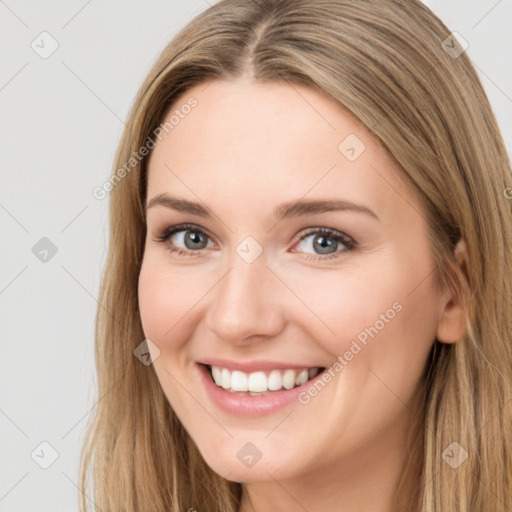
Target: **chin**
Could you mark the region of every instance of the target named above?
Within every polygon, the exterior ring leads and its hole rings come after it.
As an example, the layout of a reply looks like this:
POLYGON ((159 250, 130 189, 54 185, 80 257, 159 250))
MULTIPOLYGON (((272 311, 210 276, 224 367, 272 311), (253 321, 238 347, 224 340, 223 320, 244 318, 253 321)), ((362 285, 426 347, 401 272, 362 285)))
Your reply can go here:
MULTIPOLYGON (((290 478, 296 475, 301 471, 301 467, 297 466, 297 450, 293 450, 289 444, 287 451, 283 452, 284 440, 276 438, 277 443, 270 447, 268 441, 259 443, 246 440, 242 440, 238 437, 230 440, 223 446, 218 445, 214 451, 211 446, 204 450, 199 450, 206 463, 214 472, 230 481, 247 483, 254 482, 265 482, 290 478)), ((248 439, 252 436, 244 436, 248 439)))

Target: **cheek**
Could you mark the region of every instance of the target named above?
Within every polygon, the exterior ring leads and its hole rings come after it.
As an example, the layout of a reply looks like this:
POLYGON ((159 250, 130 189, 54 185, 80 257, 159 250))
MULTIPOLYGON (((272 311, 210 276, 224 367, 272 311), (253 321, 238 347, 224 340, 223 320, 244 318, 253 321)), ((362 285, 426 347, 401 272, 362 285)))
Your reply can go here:
POLYGON ((192 306, 199 300, 201 291, 190 284, 190 275, 185 277, 184 273, 170 272, 168 268, 149 254, 144 259, 139 277, 138 287, 139 305, 142 325, 146 337, 155 342, 162 350, 165 346, 171 348, 178 348, 173 346, 174 340, 180 340, 176 334, 182 327, 180 320, 185 317, 192 306))
POLYGON ((360 364, 381 366, 391 359, 402 362, 404 369, 415 357, 418 361, 417 371, 434 340, 439 316, 438 295, 436 291, 429 261, 411 258, 390 258, 377 267, 369 265, 347 266, 339 271, 320 272, 314 271, 309 278, 305 270, 288 280, 289 285, 304 302, 307 308, 301 304, 302 315, 295 314, 295 319, 310 336, 335 358, 348 352, 347 359, 358 360, 360 364))
POLYGON ((339 390, 342 394, 348 389, 357 389, 359 398, 368 407, 384 419, 392 410, 398 414, 402 404, 411 404, 423 376, 429 352, 434 342, 439 315, 439 298, 430 267, 417 260, 407 267, 397 259, 394 263, 382 267, 382 271, 359 276, 354 282, 346 279, 346 284, 351 286, 350 294, 339 300, 340 313, 337 325, 341 333, 337 354, 343 357, 343 387, 339 390))
POLYGON ((154 360, 153 367, 162 388, 170 404, 188 429, 190 425, 186 424, 187 414, 187 396, 183 395, 182 390, 177 382, 185 382, 188 377, 185 371, 189 348, 187 342, 192 326, 195 322, 193 305, 197 303, 204 292, 199 289, 191 283, 189 274, 186 279, 183 272, 174 272, 164 263, 152 253, 148 251, 144 258, 139 276, 138 289, 140 316, 145 337, 150 339, 160 350, 159 357, 154 360))
POLYGON ((317 269, 303 269, 294 276, 290 276, 286 283, 304 303, 289 299, 297 304, 294 315, 294 321, 301 324, 303 329, 309 333, 310 339, 322 344, 326 350, 335 357, 349 350, 354 340, 359 340, 364 347, 364 341, 370 340, 377 329, 379 336, 401 315, 409 288, 403 274, 397 279, 399 272, 394 270, 391 262, 373 269, 368 265, 362 264, 341 266, 340 268, 321 272, 317 269))

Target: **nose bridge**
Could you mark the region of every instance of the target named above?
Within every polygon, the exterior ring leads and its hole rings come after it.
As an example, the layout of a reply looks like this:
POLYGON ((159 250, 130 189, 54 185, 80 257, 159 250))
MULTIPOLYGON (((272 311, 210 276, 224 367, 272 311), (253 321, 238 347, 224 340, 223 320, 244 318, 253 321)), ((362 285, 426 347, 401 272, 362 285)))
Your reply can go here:
POLYGON ((277 294, 277 284, 275 278, 267 267, 265 257, 261 255, 251 262, 250 259, 244 259, 243 253, 234 253, 229 261, 229 268, 215 288, 215 293, 209 309, 209 328, 217 334, 221 339, 234 342, 243 340, 251 336, 268 336, 277 334, 282 327, 282 316, 277 294))

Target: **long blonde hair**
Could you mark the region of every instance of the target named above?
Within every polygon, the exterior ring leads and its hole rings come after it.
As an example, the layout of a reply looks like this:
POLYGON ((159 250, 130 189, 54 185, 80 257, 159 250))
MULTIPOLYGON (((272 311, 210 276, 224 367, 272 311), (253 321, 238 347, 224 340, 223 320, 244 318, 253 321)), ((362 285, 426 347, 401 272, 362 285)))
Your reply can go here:
POLYGON ((224 480, 209 468, 168 404, 152 367, 143 365, 133 354, 144 338, 137 303, 137 285, 146 234, 144 209, 147 181, 147 157, 124 165, 146 145, 171 105, 192 85, 218 78, 230 79, 249 74, 259 81, 285 81, 310 86, 340 102, 365 124, 389 152, 420 197, 430 228, 439 282, 458 294, 466 282, 467 333, 456 344, 433 343, 432 357, 427 366, 420 434, 412 452, 421 469, 417 482, 417 512, 501 511, 512 510, 512 182, 510 162, 495 118, 475 70, 448 28, 418 0, 222 0, 193 19, 163 51, 136 95, 116 156, 110 194, 110 245, 102 282, 97 316, 95 353, 98 376, 98 403, 91 417, 80 468, 81 510, 86 512, 93 501, 98 510, 113 512, 175 512, 186 510, 236 512, 241 493, 240 484, 224 480), (469 456, 458 468, 448 464, 444 450, 456 441, 469 456), (463 273, 455 263, 453 249, 460 237, 466 242, 469 264, 463 273))

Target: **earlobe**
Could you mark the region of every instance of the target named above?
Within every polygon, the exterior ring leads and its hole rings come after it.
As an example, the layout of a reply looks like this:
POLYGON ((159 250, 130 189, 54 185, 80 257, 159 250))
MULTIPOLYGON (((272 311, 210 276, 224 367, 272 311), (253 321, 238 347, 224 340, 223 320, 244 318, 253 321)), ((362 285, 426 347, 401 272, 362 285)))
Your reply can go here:
POLYGON ((454 343, 460 340, 466 331, 466 319, 467 311, 466 307, 469 289, 468 280, 469 258, 466 244, 464 240, 460 239, 454 250, 454 255, 457 268, 455 283, 452 288, 446 290, 443 297, 444 303, 444 308, 441 314, 437 330, 437 339, 443 343, 454 343))

